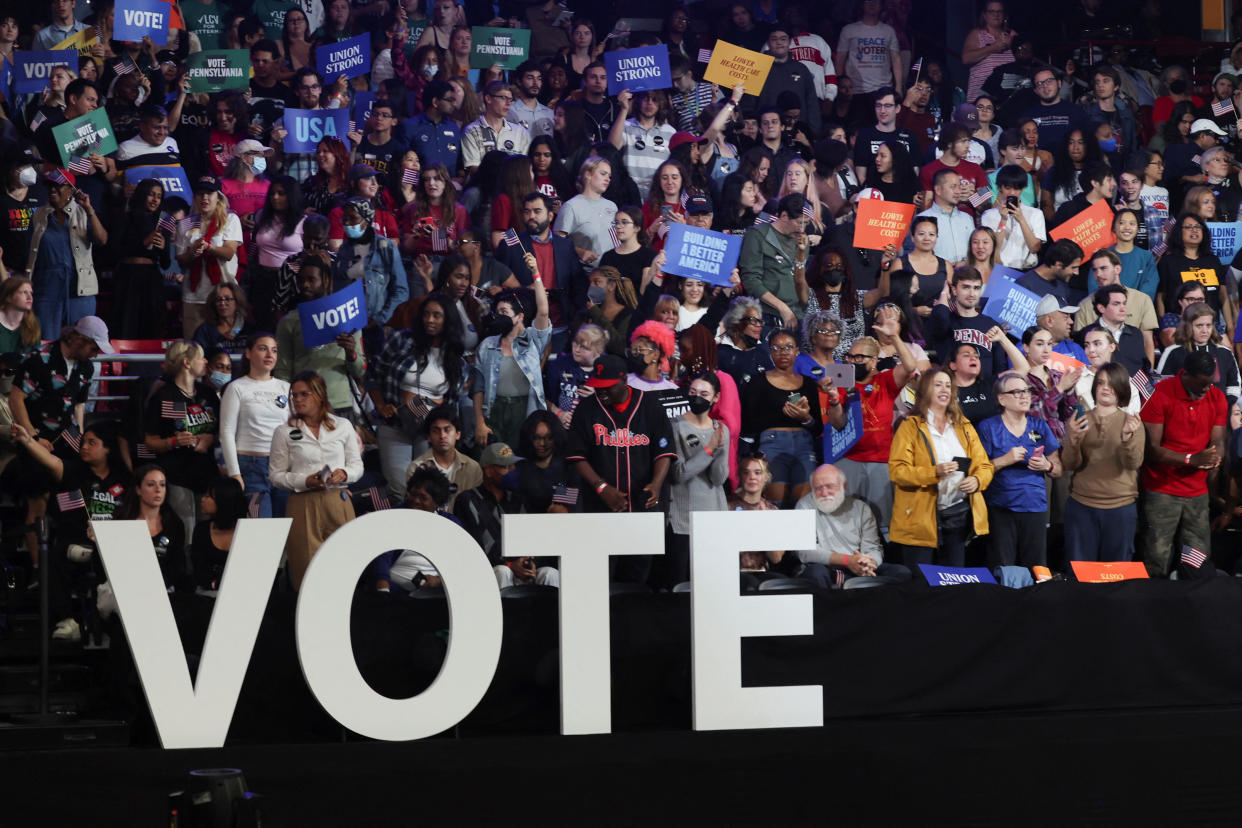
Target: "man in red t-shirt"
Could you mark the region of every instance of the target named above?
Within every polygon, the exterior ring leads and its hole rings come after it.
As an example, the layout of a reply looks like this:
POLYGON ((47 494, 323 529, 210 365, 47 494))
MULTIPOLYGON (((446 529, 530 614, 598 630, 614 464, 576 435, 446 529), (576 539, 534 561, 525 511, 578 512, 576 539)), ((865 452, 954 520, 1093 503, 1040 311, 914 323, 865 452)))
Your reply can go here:
MULTIPOLYGON (((1188 547, 1205 555, 1210 554, 1209 483, 1213 483, 1222 461, 1226 458, 1227 402, 1224 394, 1211 382, 1217 367, 1211 354, 1200 351, 1190 354, 1178 375, 1160 382, 1140 413, 1146 428, 1146 461, 1141 471, 1142 499, 1138 531, 1141 556, 1151 577, 1167 577, 1175 539, 1181 551, 1188 547)), ((1197 569, 1194 554, 1179 559, 1197 569)))

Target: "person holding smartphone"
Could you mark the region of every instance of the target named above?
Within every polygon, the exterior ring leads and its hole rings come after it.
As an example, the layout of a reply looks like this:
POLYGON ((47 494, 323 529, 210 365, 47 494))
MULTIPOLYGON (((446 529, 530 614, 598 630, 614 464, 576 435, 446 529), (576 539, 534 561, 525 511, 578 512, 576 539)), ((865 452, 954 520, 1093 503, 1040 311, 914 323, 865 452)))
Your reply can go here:
POLYGON ((1014 564, 1024 567, 1046 566, 1046 540, 1049 502, 1045 477, 1059 478, 1061 474, 1060 443, 1047 421, 1030 414, 1033 391, 1026 376, 1012 370, 997 378, 994 393, 1001 407, 1001 414, 983 420, 978 427, 979 437, 997 472, 985 495, 992 538, 987 558, 989 569, 1014 564))
POLYGON ((999 191, 999 197, 995 206, 986 211, 981 218, 981 225, 996 231, 1000 263, 1007 267, 1022 270, 1028 270, 1038 264, 1038 253, 1047 239, 1044 215, 1041 211, 1021 203, 1021 195, 1030 176, 1018 165, 1006 165, 999 170, 996 177, 996 185, 999 191))

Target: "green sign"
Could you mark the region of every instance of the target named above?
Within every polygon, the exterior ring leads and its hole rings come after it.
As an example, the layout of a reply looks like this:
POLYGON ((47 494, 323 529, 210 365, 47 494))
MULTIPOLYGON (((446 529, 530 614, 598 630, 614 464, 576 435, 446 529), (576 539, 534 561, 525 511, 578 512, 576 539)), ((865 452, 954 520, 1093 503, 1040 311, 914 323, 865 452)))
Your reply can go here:
POLYGON ((250 53, 246 50, 215 50, 190 53, 186 58, 187 75, 190 79, 190 93, 215 93, 227 89, 247 90, 249 86, 250 70, 250 53))
POLYGON ((472 27, 472 50, 470 60, 470 68, 487 68, 497 64, 507 70, 514 69, 527 59, 530 49, 530 39, 531 33, 529 29, 494 28, 489 27, 472 27))
POLYGON ((110 121, 105 110, 98 109, 53 128, 52 132, 64 165, 68 166, 74 158, 82 158, 94 153, 105 155, 117 151, 118 145, 110 121))

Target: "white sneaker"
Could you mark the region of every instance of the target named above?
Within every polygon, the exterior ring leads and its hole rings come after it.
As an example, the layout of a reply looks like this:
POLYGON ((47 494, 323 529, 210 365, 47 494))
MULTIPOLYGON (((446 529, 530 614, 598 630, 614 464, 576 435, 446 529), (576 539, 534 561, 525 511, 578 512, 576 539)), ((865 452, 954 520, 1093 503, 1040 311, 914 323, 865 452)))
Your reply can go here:
POLYGON ((58 623, 52 634, 53 640, 62 640, 74 642, 81 640, 81 629, 79 624, 74 618, 66 618, 58 623))

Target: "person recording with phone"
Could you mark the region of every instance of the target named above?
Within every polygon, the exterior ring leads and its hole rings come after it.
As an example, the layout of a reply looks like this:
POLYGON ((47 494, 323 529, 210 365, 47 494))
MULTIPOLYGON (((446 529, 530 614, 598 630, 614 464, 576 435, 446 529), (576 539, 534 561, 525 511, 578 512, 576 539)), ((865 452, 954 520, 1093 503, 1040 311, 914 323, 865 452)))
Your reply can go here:
POLYGON ((992 538, 987 558, 989 570, 999 566, 1046 566, 1047 553, 1048 493, 1045 476, 1056 478, 1061 476, 1060 444, 1048 422, 1031 414, 1033 390, 1026 375, 1011 370, 997 377, 994 393, 1001 407, 1001 414, 983 420, 978 427, 979 437, 997 472, 985 495, 992 538))
POLYGON ((1000 263, 1007 267, 1026 271, 1038 264, 1038 253, 1047 239, 1044 215, 1041 211, 1021 203, 1021 193, 1027 185, 1028 174, 1018 165, 1006 165, 999 170, 996 176, 996 184, 999 194, 997 204, 982 215, 981 225, 996 231, 1000 263))

